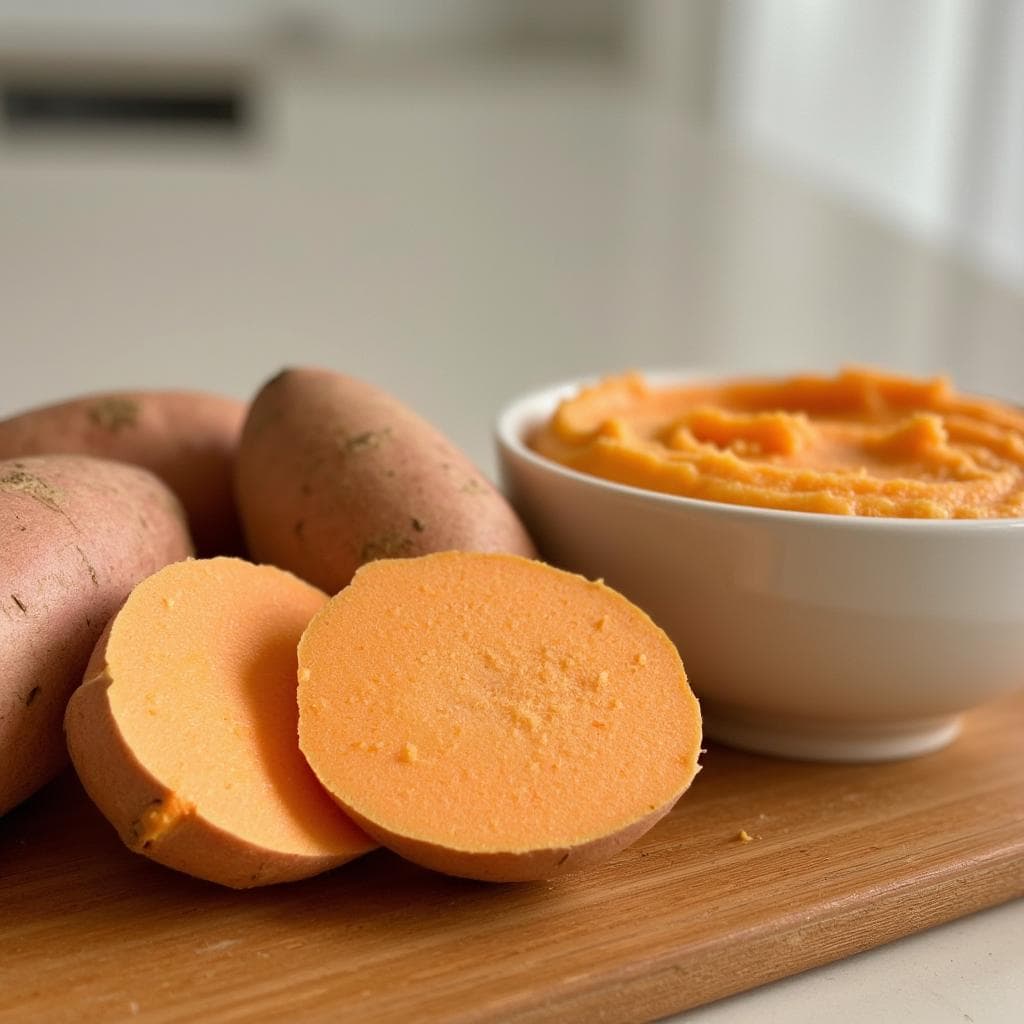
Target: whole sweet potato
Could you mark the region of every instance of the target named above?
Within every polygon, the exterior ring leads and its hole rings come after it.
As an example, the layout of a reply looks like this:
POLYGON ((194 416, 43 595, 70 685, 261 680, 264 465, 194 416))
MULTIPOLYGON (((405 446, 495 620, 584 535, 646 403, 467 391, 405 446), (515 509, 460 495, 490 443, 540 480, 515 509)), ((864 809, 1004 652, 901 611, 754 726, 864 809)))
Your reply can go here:
POLYGON ((168 563, 188 557, 192 550, 183 511, 174 494, 152 473, 134 466, 76 454, 0 461, 0 781, 0 815, 14 807, 55 775, 68 760, 61 725, 67 700, 81 680, 93 648, 106 624, 135 584, 168 563))
POLYGON ((346 585, 359 566, 379 558, 406 557, 453 549, 503 552, 535 557, 534 546, 512 508, 463 453, 431 425, 392 396, 363 381, 322 369, 288 369, 268 382, 252 402, 236 458, 236 494, 251 556, 291 571, 331 594, 346 585))
POLYGON ((70 453, 86 454, 130 463, 152 470, 178 495, 188 515, 191 531, 200 554, 241 553, 241 536, 232 491, 232 462, 245 414, 245 404, 235 399, 207 393, 179 391, 120 391, 86 396, 24 412, 0 422, 0 459, 47 454, 70 453))

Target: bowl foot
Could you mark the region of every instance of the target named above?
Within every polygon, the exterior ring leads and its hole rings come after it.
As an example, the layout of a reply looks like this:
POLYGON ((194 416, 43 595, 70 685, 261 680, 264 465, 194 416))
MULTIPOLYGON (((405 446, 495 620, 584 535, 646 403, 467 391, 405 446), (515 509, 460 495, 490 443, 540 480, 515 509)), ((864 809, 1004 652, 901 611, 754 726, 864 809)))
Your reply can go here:
POLYGON ((701 700, 705 736, 723 744, 748 751, 793 759, 838 762, 873 762, 906 759, 936 751, 953 741, 961 730, 961 716, 953 715, 895 723, 843 723, 818 720, 789 719, 767 715, 759 717, 746 715, 701 700))

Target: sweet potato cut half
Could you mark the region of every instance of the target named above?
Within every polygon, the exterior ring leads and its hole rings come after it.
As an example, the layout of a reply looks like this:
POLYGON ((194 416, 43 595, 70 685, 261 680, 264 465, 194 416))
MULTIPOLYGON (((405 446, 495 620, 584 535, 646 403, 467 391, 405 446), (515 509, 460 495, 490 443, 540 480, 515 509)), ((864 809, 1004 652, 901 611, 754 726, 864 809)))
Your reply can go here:
POLYGON ((82 684, 70 702, 64 722, 71 758, 87 792, 132 850, 192 875, 239 889, 308 877, 353 859, 376 845, 347 818, 322 789, 297 748, 296 645, 305 626, 326 600, 326 595, 284 571, 231 558, 177 562, 137 585, 98 643, 82 684))
POLYGON ((701 716, 675 646, 644 612, 604 585, 519 556, 491 553, 445 552, 409 559, 381 560, 367 565, 313 618, 299 645, 299 732, 301 749, 324 786, 359 825, 393 851, 426 867, 458 876, 494 881, 528 881, 579 869, 607 858, 641 836, 671 809, 697 773, 701 739, 701 716))

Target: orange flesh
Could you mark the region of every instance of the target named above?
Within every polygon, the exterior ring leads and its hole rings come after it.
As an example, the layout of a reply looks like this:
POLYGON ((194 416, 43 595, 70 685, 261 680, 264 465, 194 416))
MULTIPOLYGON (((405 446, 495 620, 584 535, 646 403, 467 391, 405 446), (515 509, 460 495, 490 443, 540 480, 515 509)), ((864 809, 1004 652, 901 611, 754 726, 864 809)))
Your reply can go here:
POLYGON ((700 714, 674 646, 643 612, 605 586, 517 556, 447 552, 414 559, 379 561, 360 568, 351 585, 329 602, 308 627, 299 647, 300 746, 321 781, 342 805, 389 832, 456 850, 518 852, 576 845, 614 832, 676 799, 696 774, 700 742, 700 714))
POLYGON ((833 378, 807 376, 776 380, 738 380, 671 388, 651 388, 637 375, 610 378, 566 401, 530 443, 540 454, 585 473, 655 491, 735 504, 835 514, 921 518, 993 518, 1024 516, 1024 412, 992 400, 957 394, 947 379, 920 380, 850 368, 833 378))
MULTIPOLYGON (((198 813, 209 823, 267 850, 314 855, 370 849, 374 844, 342 814, 319 785, 297 747, 296 646, 303 629, 327 599, 323 593, 283 571, 226 558, 172 564, 137 586, 114 622, 106 653, 110 708, 125 741, 143 767, 175 794, 169 805, 181 813, 198 813)), ((174 823, 165 808, 141 825, 157 834, 174 823)))

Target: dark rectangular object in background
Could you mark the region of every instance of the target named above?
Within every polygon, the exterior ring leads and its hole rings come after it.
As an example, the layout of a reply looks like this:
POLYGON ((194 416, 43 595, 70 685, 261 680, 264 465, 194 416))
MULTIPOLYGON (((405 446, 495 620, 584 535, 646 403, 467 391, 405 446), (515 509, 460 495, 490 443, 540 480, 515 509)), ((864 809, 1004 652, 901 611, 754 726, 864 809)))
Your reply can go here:
POLYGON ((248 111, 242 90, 233 88, 199 89, 190 88, 177 90, 166 86, 133 88, 127 86, 81 82, 57 81, 46 83, 11 80, 1 83, 4 126, 10 130, 117 128, 199 129, 238 133, 246 127, 248 111))

